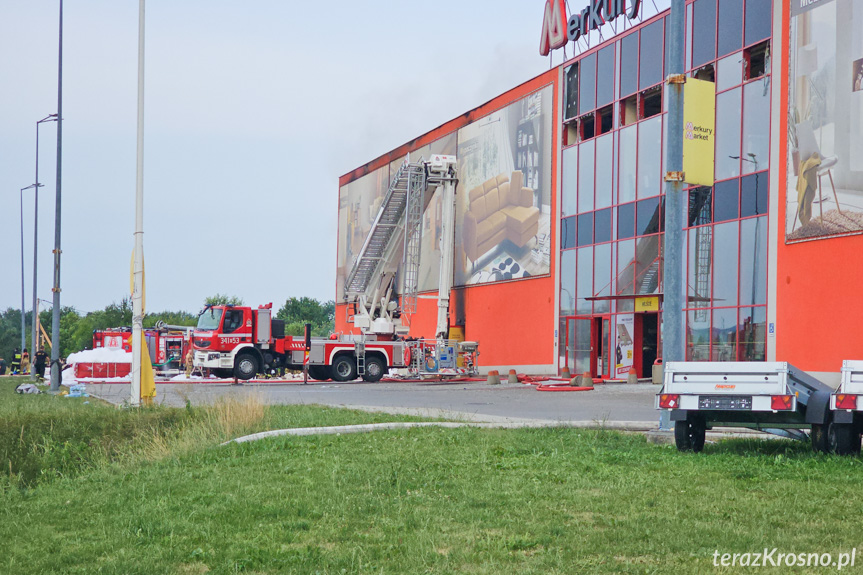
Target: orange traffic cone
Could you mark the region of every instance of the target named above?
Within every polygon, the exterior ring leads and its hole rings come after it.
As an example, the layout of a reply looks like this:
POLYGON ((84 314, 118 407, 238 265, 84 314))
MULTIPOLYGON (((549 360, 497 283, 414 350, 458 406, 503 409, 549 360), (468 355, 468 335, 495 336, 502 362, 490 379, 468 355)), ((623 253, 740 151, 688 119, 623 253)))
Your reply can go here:
POLYGON ((569 379, 571 376, 570 370, 568 367, 564 367, 561 372, 561 377, 565 379, 569 379))
POLYGON ((488 373, 487 384, 492 385, 496 385, 500 384, 500 379, 498 370, 490 370, 488 373))
POLYGON ((627 377, 627 383, 630 384, 637 384, 638 382, 638 378, 636 370, 632 366, 629 370, 627 377))
POLYGON ((517 373, 515 369, 511 369, 509 370, 508 379, 508 383, 518 383, 518 377, 517 373))

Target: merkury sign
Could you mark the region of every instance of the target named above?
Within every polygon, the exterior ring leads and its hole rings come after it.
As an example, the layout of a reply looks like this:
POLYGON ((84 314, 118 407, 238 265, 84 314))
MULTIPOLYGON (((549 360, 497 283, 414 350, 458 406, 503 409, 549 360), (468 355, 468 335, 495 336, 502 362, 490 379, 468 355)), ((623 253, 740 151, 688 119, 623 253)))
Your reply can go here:
POLYGON ((624 15, 631 20, 638 16, 642 0, 629 0, 629 9, 625 5, 627 0, 591 0, 590 4, 579 13, 571 14, 567 20, 565 0, 547 0, 545 10, 540 45, 540 55, 547 56, 551 50, 563 47, 567 42, 574 42, 591 30, 598 30, 603 24, 613 21, 618 17, 624 15))

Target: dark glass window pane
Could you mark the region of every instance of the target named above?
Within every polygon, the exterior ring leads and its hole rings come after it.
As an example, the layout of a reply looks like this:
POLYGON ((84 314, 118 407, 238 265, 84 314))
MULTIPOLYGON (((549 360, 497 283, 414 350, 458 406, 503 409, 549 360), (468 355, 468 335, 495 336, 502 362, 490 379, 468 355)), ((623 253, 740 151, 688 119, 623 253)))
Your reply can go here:
POLYGON ((718 56, 721 57, 740 49, 742 46, 743 20, 743 0, 719 0, 718 19, 718 56))
POLYGON ((637 204, 637 235, 642 235, 656 233, 660 232, 660 209, 659 211, 660 202, 659 197, 654 197, 646 200, 639 201, 637 204))
POLYGON ((744 177, 741 181, 741 217, 746 217, 756 215, 763 215, 767 214, 768 183, 768 172, 762 172, 744 177))
POLYGON ((576 217, 571 217, 561 219, 561 248, 564 249, 572 248, 576 246, 576 217))
POLYGON ((643 89, 656 84, 662 80, 663 64, 663 21, 661 20, 646 27, 641 30, 641 48, 640 53, 645 57, 641 59, 640 72, 639 89, 643 89))
POLYGON ((591 212, 578 216, 577 235, 577 246, 583 246, 593 244, 593 212, 591 212))
POLYGON ((773 0, 746 0, 745 20, 745 45, 748 46, 771 36, 772 14, 772 8, 773 0))
POLYGON ((637 91, 638 81, 638 49, 639 35, 637 31, 624 37, 620 44, 621 48, 620 79, 620 96, 623 97, 631 95, 637 91))
POLYGON ((739 185, 737 178, 714 184, 714 222, 719 222, 738 218, 738 207, 739 185))
POLYGON ((574 64, 567 68, 565 72, 566 81, 565 88, 566 93, 565 100, 565 119, 569 120, 578 116, 578 65, 574 64))
POLYGON ((595 222, 594 227, 595 243, 601 243, 610 241, 612 238, 612 213, 611 209, 607 209, 603 210, 595 211, 595 222))
POLYGON ((632 237, 635 235, 635 203, 629 203, 618 206, 617 218, 617 235, 618 239, 624 239, 632 237))
POLYGON ((579 92, 579 108, 581 112, 586 112, 595 108, 596 61, 596 54, 594 53, 580 61, 579 65, 580 69, 579 92))
POLYGON ((716 27, 716 0, 697 0, 693 5, 694 9, 692 37, 693 44, 692 67, 696 68, 715 59, 716 27))
POLYGON ((596 106, 600 107, 612 102, 614 98, 615 58, 615 50, 614 43, 598 52, 597 69, 597 99, 596 106))
POLYGON ((688 222, 689 226, 696 226, 710 223, 712 219, 711 207, 712 203, 712 187, 702 186, 689 191, 689 213, 688 222))

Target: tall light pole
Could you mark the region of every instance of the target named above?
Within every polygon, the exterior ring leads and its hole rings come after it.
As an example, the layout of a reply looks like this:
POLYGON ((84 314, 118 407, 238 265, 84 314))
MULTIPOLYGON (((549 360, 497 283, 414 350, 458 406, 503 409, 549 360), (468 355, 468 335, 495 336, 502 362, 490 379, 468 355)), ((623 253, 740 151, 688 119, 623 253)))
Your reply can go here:
POLYGON ((54 271, 52 313, 51 385, 50 390, 55 392, 59 391, 61 379, 59 364, 61 342, 60 341, 60 282, 61 228, 61 178, 62 156, 62 86, 63 26, 63 0, 59 0, 59 36, 58 69, 57 143, 56 166, 55 214, 54 271))
POLYGON ((25 295, 25 278, 24 255, 24 243, 23 220, 23 191, 36 187, 34 184, 20 189, 20 220, 21 242, 21 349, 22 354, 26 346, 25 295))
POLYGON ((141 402, 142 346, 143 294, 143 165, 144 139, 144 64, 145 0, 139 0, 138 74, 136 182, 135 221, 132 300, 133 305, 132 348, 132 364, 130 402, 131 406, 139 406, 141 402))
MULTIPOLYGON (((41 124, 46 122, 57 121, 57 114, 51 114, 36 123, 36 144, 35 177, 34 224, 34 245, 33 268, 33 277, 32 281, 33 285, 32 306, 33 312, 31 332, 31 354, 35 355, 38 350, 38 337, 37 290, 38 218, 38 188, 43 186, 39 182, 39 128, 41 124)), ((31 371, 30 369, 31 380, 35 380, 36 376, 35 362, 31 362, 31 371)))

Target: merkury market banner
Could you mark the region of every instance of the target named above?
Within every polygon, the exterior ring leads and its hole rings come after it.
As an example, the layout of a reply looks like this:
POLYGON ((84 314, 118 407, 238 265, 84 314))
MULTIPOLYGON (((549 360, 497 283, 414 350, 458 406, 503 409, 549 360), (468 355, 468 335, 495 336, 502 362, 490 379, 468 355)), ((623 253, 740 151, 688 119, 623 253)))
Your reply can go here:
POLYGON ((796 241, 863 232, 863 0, 792 0, 790 33, 787 185, 786 241, 796 241))

